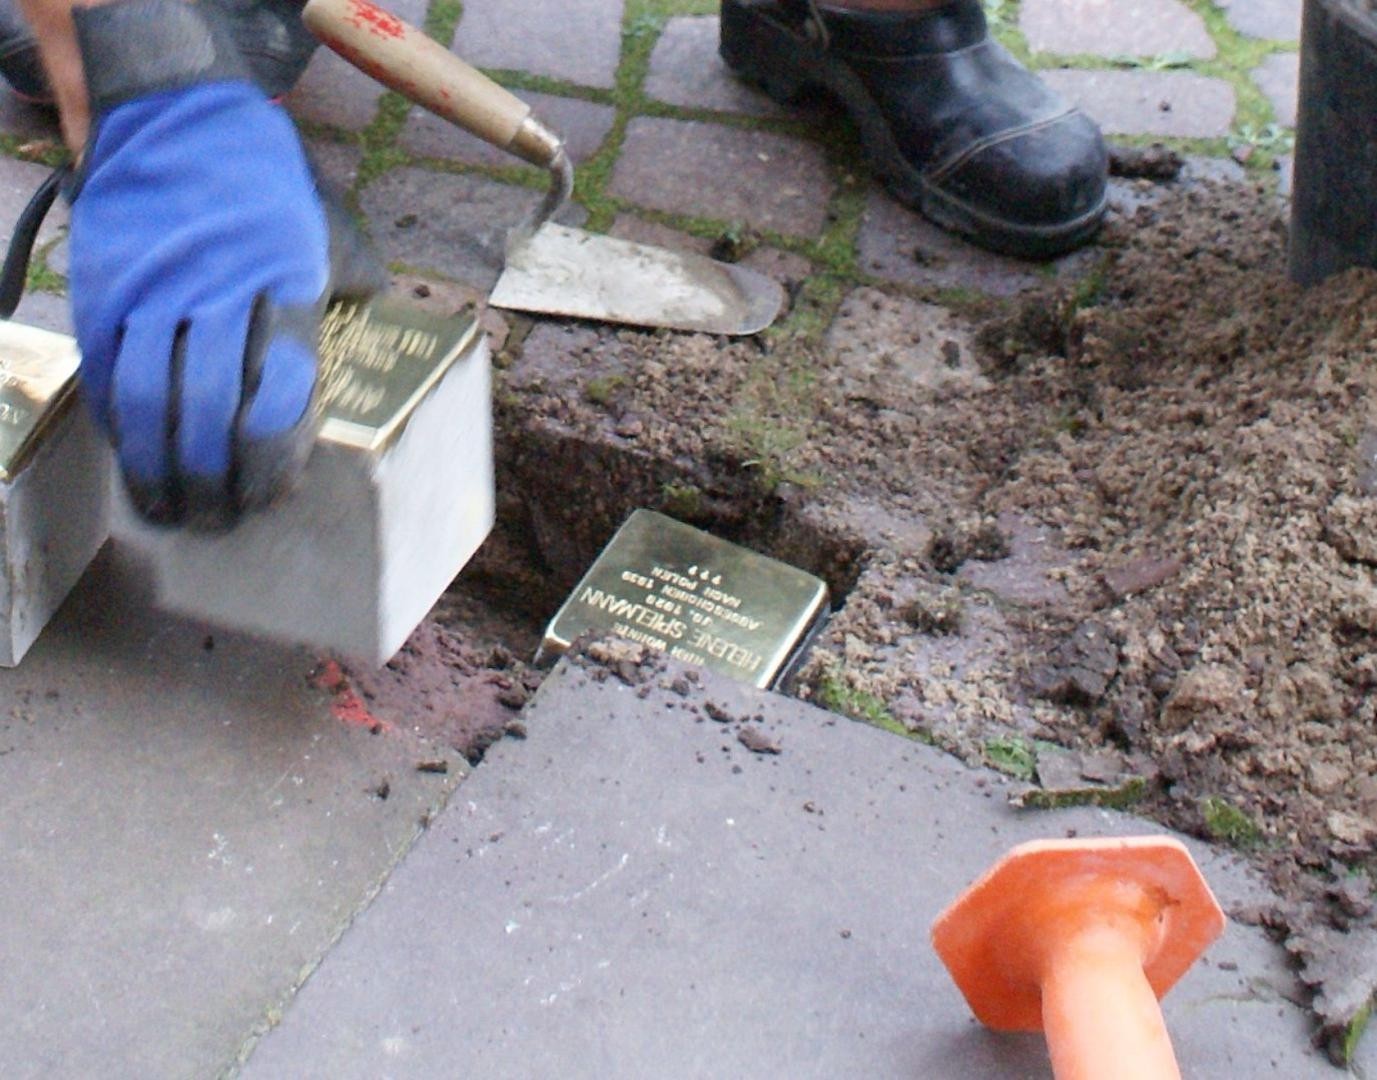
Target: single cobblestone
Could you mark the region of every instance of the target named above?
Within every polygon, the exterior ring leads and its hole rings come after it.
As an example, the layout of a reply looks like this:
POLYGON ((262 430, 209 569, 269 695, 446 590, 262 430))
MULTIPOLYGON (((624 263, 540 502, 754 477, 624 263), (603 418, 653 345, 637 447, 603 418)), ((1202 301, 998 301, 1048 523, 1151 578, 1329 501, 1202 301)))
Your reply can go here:
POLYGON ((823 342, 832 354, 826 379, 840 388, 848 400, 873 401, 881 407, 889 407, 896 385, 931 391, 939 389, 973 392, 985 389, 989 382, 981 373, 970 325, 945 307, 892 296, 877 289, 862 286, 845 298, 823 342))
POLYGON ((367 126, 374 118, 384 87, 327 49, 321 47, 313 58, 297 86, 285 97, 284 102, 292 114, 300 120, 350 131, 357 131, 367 126))
POLYGON ((1272 105, 1277 122, 1285 126, 1292 127, 1296 125, 1299 69, 1299 53, 1287 53, 1270 54, 1250 75, 1272 105))
POLYGON ((1233 122, 1236 104, 1233 88, 1225 81, 1188 72, 1172 71, 1060 70, 1042 73, 1049 86, 1097 120, 1106 134, 1144 134, 1160 136, 1208 138, 1226 136, 1233 122))
POLYGON ((1071 597, 1062 580, 1062 574, 1078 562, 1075 554, 1063 548, 1054 532, 1018 513, 1004 512, 999 515, 999 531, 1008 543, 1008 554, 1003 558, 991 561, 967 560, 957 572, 957 579, 975 588, 989 592, 1005 603, 1056 607, 1069 606, 1071 597))
MULTIPOLYGON (((577 99, 526 91, 520 96, 532 106, 534 116, 562 137, 571 160, 577 163, 584 161, 596 152, 611 129, 616 112, 610 107, 577 99)), ((520 164, 519 159, 482 141, 427 110, 417 107, 411 111, 399 139, 402 148, 422 156, 448 159, 470 164, 497 166, 520 164)))
POLYGON ((719 19, 714 16, 672 18, 668 23, 652 55, 649 72, 644 85, 645 93, 653 99, 684 107, 699 108, 761 116, 789 115, 791 111, 772 101, 769 97, 734 77, 718 55, 719 19))
POLYGON ((488 68, 519 70, 592 87, 612 87, 620 55, 620 35, 623 5, 620 0, 465 0, 462 18, 454 38, 454 50, 472 64, 488 68))
MULTIPOLYGON (((392 171, 367 186, 359 200, 377 248, 386 261, 437 273, 484 290, 491 289, 503 269, 506 236, 539 202, 539 194, 532 189, 504 184, 480 177, 433 172, 416 168, 405 168, 392 171)), ((586 215, 578 206, 569 206, 559 220, 578 225, 586 215)))
POLYGON ((354 144, 342 144, 319 139, 307 139, 305 143, 308 154, 319 177, 339 192, 345 192, 351 189, 357 180, 362 158, 362 151, 354 144))
POLYGON ((753 132, 693 121, 639 118, 629 124, 621 158, 614 170, 610 190, 615 195, 647 208, 740 223, 793 235, 816 236, 822 229, 833 184, 822 151, 809 142, 769 133, 753 132))
POLYGON ((1300 37, 1302 0, 1218 0, 1218 5, 1224 12, 1227 20, 1232 27, 1241 33, 1256 38, 1293 42, 1300 37))
POLYGON ((1132 0, 1128 3, 1108 0, 1024 0, 1020 9, 1019 24, 1032 50, 1066 55, 1089 54, 1104 57, 1124 56, 1149 57, 1178 52, 1199 60, 1213 58, 1218 51, 1200 16, 1178 0, 1132 0))
POLYGON ((968 244, 922 218, 877 190, 869 196, 858 240, 858 269, 863 273, 897 283, 948 288, 970 289, 996 296, 1011 296, 1038 282, 1034 264, 987 252, 968 244))
POLYGON ((602 332, 593 326, 565 321, 537 320, 524 340, 519 355, 502 376, 503 385, 508 389, 522 391, 539 387, 540 392, 562 397, 580 394, 585 386, 600 379, 625 374, 625 354, 620 350, 603 347, 602 332))

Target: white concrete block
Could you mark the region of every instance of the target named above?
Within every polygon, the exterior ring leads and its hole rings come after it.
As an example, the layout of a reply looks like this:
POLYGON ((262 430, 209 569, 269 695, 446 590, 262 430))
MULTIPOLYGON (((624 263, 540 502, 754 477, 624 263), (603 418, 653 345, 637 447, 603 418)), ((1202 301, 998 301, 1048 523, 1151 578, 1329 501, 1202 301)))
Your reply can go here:
POLYGON ((120 493, 113 528, 120 542, 133 546, 149 561, 160 607, 225 626, 333 651, 379 666, 393 656, 486 537, 495 514, 489 349, 472 318, 442 320, 379 301, 359 323, 358 311, 331 322, 335 343, 347 346, 326 364, 326 423, 301 483, 288 498, 221 535, 152 529, 136 521, 120 493))
POLYGON ((72 338, 11 322, 0 322, 0 668, 17 666, 106 539, 109 518, 108 483, 110 456, 107 444, 75 397, 74 380, 79 357, 72 338))

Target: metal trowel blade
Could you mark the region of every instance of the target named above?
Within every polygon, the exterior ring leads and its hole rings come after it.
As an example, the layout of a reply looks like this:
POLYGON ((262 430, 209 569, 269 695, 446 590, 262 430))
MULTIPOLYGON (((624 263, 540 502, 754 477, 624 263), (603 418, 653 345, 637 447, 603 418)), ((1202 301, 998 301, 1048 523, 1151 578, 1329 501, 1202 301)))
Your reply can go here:
POLYGON ((568 316, 613 323, 729 335, 749 335, 769 327, 784 306, 784 291, 779 283, 759 273, 694 254, 680 253, 549 223, 510 247, 505 269, 490 298, 491 306, 512 310, 568 316))

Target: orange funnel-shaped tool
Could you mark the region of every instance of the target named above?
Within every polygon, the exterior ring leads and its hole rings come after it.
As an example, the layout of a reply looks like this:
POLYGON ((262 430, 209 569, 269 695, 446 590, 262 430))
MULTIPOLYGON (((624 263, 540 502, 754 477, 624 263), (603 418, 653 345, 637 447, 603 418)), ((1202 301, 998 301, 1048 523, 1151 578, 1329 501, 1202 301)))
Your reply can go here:
POLYGON ((1016 847, 940 915, 932 927, 933 944, 979 1021, 999 1031, 1044 1031, 1057 1080, 1162 1080, 1180 1075, 1157 1001, 1225 928, 1223 913, 1185 847, 1171 838, 1144 838, 1034 841, 1016 847))

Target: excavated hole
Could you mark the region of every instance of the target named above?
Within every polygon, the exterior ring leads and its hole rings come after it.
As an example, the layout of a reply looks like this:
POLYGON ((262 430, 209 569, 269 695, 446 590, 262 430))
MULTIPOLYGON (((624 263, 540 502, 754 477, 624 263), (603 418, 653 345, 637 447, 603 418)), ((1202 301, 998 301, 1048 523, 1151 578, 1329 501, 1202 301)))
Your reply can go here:
POLYGON ((826 581, 833 606, 840 606, 860 575, 864 552, 853 540, 825 532, 801 513, 805 503, 788 485, 773 493, 763 493, 752 476, 736 473, 718 463, 691 464, 660 460, 636 451, 558 433, 526 429, 499 440, 499 513, 494 533, 456 583, 454 592, 481 598, 523 623, 532 640, 539 641, 545 626, 626 518, 637 509, 655 509, 690 525, 812 573, 826 581), (695 491, 692 507, 676 504, 674 492, 695 491))
POLYGON ((572 589, 623 522, 636 509, 652 509, 816 575, 826 581, 834 610, 842 605, 863 570, 864 550, 856 541, 831 534, 807 519, 804 495, 786 485, 764 494, 756 478, 725 462, 664 461, 639 451, 550 430, 547 426, 499 423, 496 438, 498 514, 493 533, 400 653, 381 672, 350 668, 350 680, 374 715, 456 748, 475 766, 497 739, 525 734, 515 716, 547 674, 533 665, 546 626, 572 589), (698 494, 691 507, 676 504, 676 494, 691 490, 698 494))

